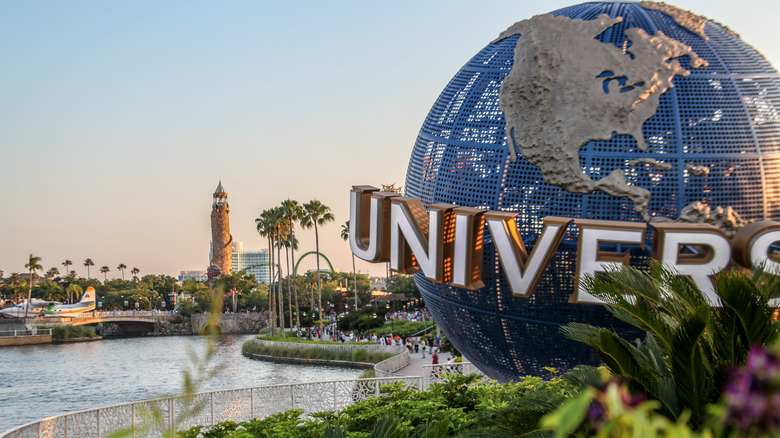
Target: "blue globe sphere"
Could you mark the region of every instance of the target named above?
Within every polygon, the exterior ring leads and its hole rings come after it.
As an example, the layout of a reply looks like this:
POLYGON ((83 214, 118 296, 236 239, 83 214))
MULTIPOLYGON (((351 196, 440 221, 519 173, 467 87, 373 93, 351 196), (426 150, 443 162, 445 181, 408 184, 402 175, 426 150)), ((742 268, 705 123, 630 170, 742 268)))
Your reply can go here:
MULTIPOLYGON (((653 104, 655 112, 639 124, 634 136, 616 129, 609 138, 595 138, 582 144, 574 164, 588 182, 596 182, 620 169, 629 188, 641 188, 650 195, 646 207, 640 208, 635 200, 598 190, 580 190, 550 179, 536 160, 534 164, 514 134, 531 127, 522 125, 523 113, 507 135, 507 119, 501 105, 502 85, 516 64, 515 51, 526 43, 522 32, 508 32, 475 55, 446 86, 423 123, 412 153, 405 183, 406 195, 421 198, 426 205, 442 202, 519 213, 516 222, 520 233, 531 247, 542 229, 542 217, 555 216, 603 220, 646 221, 661 217, 676 220, 692 211, 704 220, 733 211, 738 214, 736 226, 751 220, 780 220, 780 78, 763 56, 722 25, 682 11, 646 3, 605 2, 580 4, 552 12, 552 16, 591 21, 603 14, 620 18, 594 37, 602 44, 614 46, 633 59, 633 48, 640 50, 631 28, 641 28, 650 37, 663 35, 688 47, 695 54, 674 57, 685 72, 673 76, 672 83, 653 104)), ((482 290, 468 290, 433 282, 418 274, 415 278, 424 300, 447 337, 464 356, 493 378, 504 382, 528 374, 542 375, 547 365, 565 370, 582 363, 598 363, 598 356, 586 346, 566 339, 559 328, 570 322, 582 322, 624 330, 629 329, 599 306, 568 303, 574 288, 577 230, 571 226, 535 293, 530 298, 514 297, 509 288, 487 228, 485 232, 482 290)), ((605 94, 647 85, 642 81, 626 84, 626 78, 605 68, 592 75, 605 94)), ((638 266, 646 265, 647 251, 635 251, 630 262, 638 266)), ((574 113, 563 121, 576 125, 582 116, 574 113)), ((589 62, 590 53, 582 53, 571 62, 589 62)), ((514 81, 533 80, 519 76, 514 81)))

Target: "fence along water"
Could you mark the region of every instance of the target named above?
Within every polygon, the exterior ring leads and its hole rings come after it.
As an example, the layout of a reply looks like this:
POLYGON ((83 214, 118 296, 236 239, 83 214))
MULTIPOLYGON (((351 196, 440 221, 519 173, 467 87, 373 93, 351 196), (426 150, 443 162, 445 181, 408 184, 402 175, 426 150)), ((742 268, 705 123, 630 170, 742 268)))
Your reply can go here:
MULTIPOLYGON (((344 407, 369 398, 381 396, 380 386, 401 381, 407 389, 427 390, 432 383, 445 381, 444 374, 478 372, 472 364, 465 362, 456 364, 425 365, 423 376, 407 376, 344 380, 258 387, 206 392, 187 397, 173 397, 92 409, 39 420, 5 432, 0 438, 94 437, 99 438, 123 429, 133 429, 133 437, 157 437, 169 431, 181 430, 198 425, 209 425, 229 420, 238 422, 265 417, 292 409, 301 409, 307 414, 329 410, 338 411, 344 407), (159 411, 161 420, 152 424, 144 422, 152 410, 159 411), (187 415, 196 404, 203 408, 193 415, 187 415)), ((483 376, 481 380, 486 383, 490 382, 483 376)))

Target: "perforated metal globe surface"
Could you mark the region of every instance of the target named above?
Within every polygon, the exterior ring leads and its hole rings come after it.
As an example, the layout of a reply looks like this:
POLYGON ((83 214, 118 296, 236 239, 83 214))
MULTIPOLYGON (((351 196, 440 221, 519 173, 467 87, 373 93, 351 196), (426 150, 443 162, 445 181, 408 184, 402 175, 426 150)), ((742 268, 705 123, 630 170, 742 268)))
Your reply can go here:
MULTIPOLYGON (((692 14, 647 3, 609 3, 585 3, 551 12, 558 19, 533 18, 510 29, 471 59, 446 86, 423 123, 412 153, 405 184, 406 195, 421 198, 426 205, 440 202, 520 213, 515 221, 527 245, 532 245, 542 228, 541 219, 546 216, 626 221, 683 220, 707 222, 724 221, 733 228, 752 220, 780 220, 780 79, 770 64, 754 49, 723 26, 692 14), (672 86, 655 83, 629 60, 664 70, 672 86), (555 47, 565 41, 585 41, 588 51, 578 54, 579 47, 555 47), (647 116, 631 118, 625 115, 643 104, 647 116), (616 59, 616 65, 597 65, 598 59, 616 59), (618 179, 618 185, 601 184, 608 175, 618 179), (624 109, 616 99, 629 98, 624 109), (542 81, 553 75, 552 84, 542 81)), ((528 374, 544 375, 546 365, 565 370, 582 363, 596 364, 599 358, 587 346, 565 339, 558 329, 569 322, 581 322, 627 330, 600 306, 568 303, 574 287, 577 230, 571 226, 537 289, 530 299, 511 295, 488 230, 484 232, 483 289, 468 290, 429 281, 419 274, 414 277, 429 309, 455 347, 489 376, 504 382, 528 374)), ((633 251, 631 263, 640 266, 646 263, 646 251, 633 251)))

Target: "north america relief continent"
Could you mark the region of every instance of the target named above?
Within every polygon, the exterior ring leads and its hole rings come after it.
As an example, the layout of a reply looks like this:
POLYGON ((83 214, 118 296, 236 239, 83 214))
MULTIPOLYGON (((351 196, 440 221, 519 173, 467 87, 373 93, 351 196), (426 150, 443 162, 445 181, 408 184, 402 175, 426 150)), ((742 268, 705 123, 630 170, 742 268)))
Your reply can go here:
POLYGON ((640 28, 631 28, 624 31, 632 44, 622 49, 593 38, 623 19, 603 14, 591 21, 543 15, 516 23, 504 32, 500 39, 519 33, 521 37, 515 47, 513 67, 502 83, 499 102, 506 119, 506 136, 511 159, 516 161, 518 150, 526 160, 540 169, 545 182, 573 193, 592 193, 597 190, 614 196, 631 200, 635 210, 646 221, 650 221, 649 204, 650 192, 643 188, 627 184, 624 169, 617 169, 598 181, 592 180, 580 167, 579 150, 589 142, 609 140, 613 134, 632 135, 640 151, 648 149, 641 130, 644 122, 656 113, 661 95, 672 86, 672 78, 690 74, 675 58, 687 55, 693 68, 708 65, 690 47, 659 32, 652 37, 640 28))

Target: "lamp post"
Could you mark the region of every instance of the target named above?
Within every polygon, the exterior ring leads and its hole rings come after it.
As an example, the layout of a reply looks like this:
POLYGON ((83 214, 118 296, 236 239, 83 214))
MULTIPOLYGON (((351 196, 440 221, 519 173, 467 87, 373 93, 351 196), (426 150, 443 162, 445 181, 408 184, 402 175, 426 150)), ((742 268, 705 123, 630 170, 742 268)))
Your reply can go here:
POLYGON ((394 331, 394 324, 395 314, 394 316, 395 310, 395 300, 391 300, 391 331, 395 332, 394 331))
MULTIPOLYGON (((355 307, 354 305, 356 312, 358 309, 358 304, 357 285, 356 272, 354 268, 354 264, 353 265, 353 282, 355 301, 355 307)), ((354 262, 354 258, 353 261, 354 262)))

